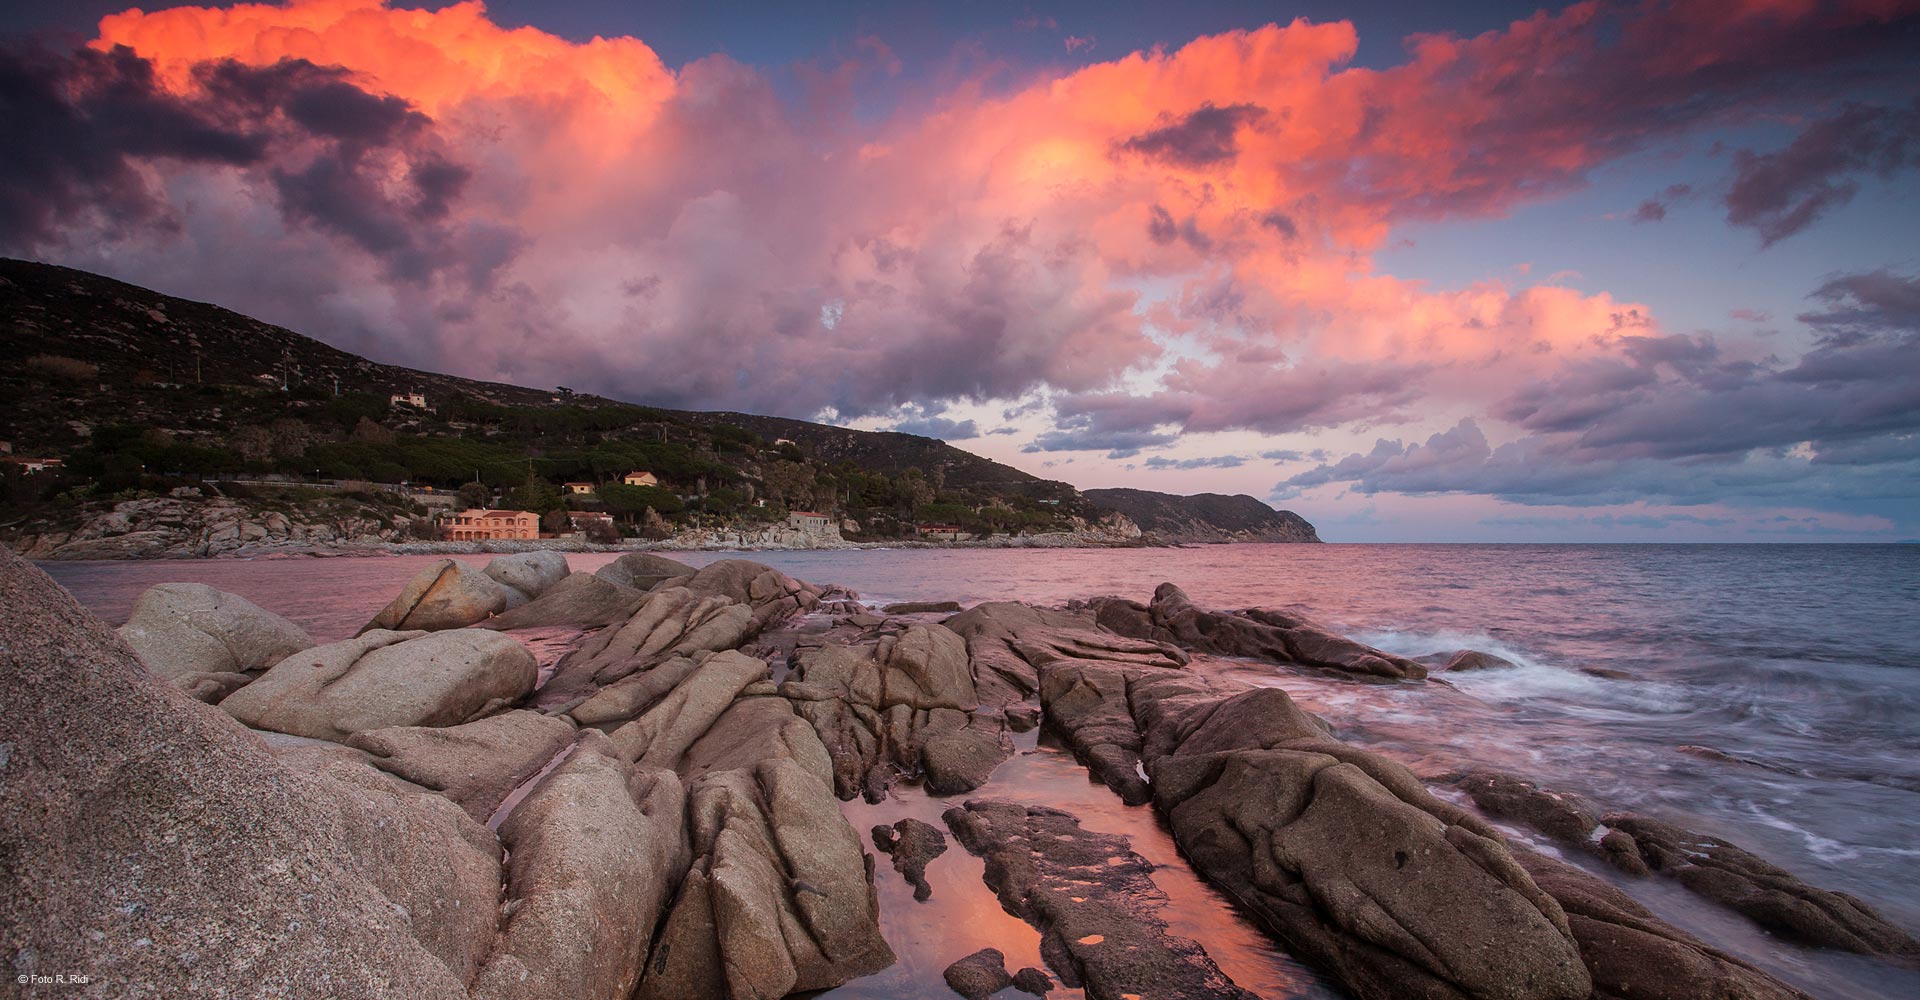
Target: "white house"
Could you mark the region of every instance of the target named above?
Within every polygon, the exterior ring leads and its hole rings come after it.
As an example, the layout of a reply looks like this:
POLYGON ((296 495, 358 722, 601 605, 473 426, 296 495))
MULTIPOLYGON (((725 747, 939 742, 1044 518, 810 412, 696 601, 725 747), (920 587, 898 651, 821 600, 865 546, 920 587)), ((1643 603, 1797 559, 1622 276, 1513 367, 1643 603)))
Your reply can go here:
POLYGON ((390 396, 390 405, 405 405, 421 409, 429 408, 427 398, 424 394, 416 392, 411 392, 403 394, 394 394, 390 396))
POLYGON ((789 513, 788 522, 789 526, 798 530, 815 533, 827 533, 832 519, 826 514, 808 511, 795 511, 789 513))

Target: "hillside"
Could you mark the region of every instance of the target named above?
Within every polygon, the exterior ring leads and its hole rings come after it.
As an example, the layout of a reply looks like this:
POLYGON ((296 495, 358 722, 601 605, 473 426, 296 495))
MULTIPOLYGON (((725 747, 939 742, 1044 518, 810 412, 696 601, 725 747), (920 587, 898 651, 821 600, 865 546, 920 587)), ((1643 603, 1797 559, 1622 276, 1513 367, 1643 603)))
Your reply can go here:
MULTIPOLYGON (((742 413, 670 410, 555 389, 536 389, 381 364, 217 306, 185 300, 87 272, 34 262, 0 258, 0 435, 19 457, 60 456, 67 468, 60 476, 9 476, 0 526, 42 522, 88 503, 162 493, 230 478, 414 484, 447 491, 478 481, 494 501, 543 512, 563 506, 554 484, 580 480, 598 484, 607 509, 635 523, 645 504, 677 528, 777 521, 790 509, 826 509, 852 522, 848 538, 880 541, 910 536, 916 522, 956 523, 976 535, 1074 531, 1105 512, 1067 483, 1048 481, 929 438, 742 413), (603 486, 638 468, 658 475, 661 488, 603 486), (415 393, 425 397, 425 408, 390 399, 415 393)), ((1163 538, 1208 536, 1207 509, 1194 507, 1164 520, 1163 538)), ((1223 538, 1273 531, 1228 505, 1214 535, 1223 538)))
POLYGON ((1083 491, 1083 496, 1101 508, 1113 510, 1125 515, 1157 540, 1168 543, 1259 542, 1320 542, 1313 525, 1291 511, 1277 510, 1250 496, 1205 493, 1185 496, 1134 489, 1114 488, 1083 491))

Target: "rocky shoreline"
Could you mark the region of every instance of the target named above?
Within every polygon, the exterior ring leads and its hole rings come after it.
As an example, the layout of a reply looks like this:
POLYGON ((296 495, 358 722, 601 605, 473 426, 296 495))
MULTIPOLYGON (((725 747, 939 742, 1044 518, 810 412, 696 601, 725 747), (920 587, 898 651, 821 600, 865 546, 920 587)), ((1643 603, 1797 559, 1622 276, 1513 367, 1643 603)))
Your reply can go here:
POLYGON ((230 499, 181 496, 125 500, 69 529, 13 530, 0 535, 0 543, 27 558, 44 561, 331 557, 426 554, 463 555, 535 552, 734 551, 779 551, 914 548, 1105 548, 1168 544, 1146 536, 1124 516, 1089 522, 1076 530, 934 542, 918 540, 848 541, 834 532, 805 531, 784 525, 687 529, 661 540, 628 539, 605 545, 578 538, 530 540, 436 541, 413 538, 407 516, 344 510, 323 516, 295 509, 263 509, 230 499))
POLYGON ((655 553, 631 552, 592 573, 572 572, 557 551, 426 566, 352 638, 322 645, 267 608, 198 584, 154 586, 117 631, 93 618, 28 561, 0 552, 0 681, 10 693, 0 751, 1 955, 24 977, 84 971, 112 996, 769 998, 876 982, 890 995, 1046 995, 1064 986, 1096 999, 1259 996, 1222 934, 1182 933, 1167 914, 1207 902, 1168 896, 1173 874, 1221 894, 1211 918, 1297 959, 1325 989, 1356 997, 1511 1000, 1800 1000, 1800 989, 1656 916, 1621 887, 1665 880, 1781 937, 1780 948, 1835 949, 1910 968, 1920 963, 1920 943, 1859 899, 1815 887, 1712 834, 1602 808, 1492 771, 1420 776, 1383 753, 1346 741, 1277 686, 1253 686, 1210 668, 1214 657, 1263 661, 1353 684, 1439 684, 1448 669, 1503 669, 1459 650, 1406 660, 1279 610, 1201 608, 1170 583, 1144 603, 1100 594, 1056 609, 1012 603, 867 607, 854 592, 732 558, 696 570, 655 553), (1116 832, 1107 809, 1078 814, 1003 776, 1027 768, 1037 736, 1059 741, 1112 809, 1159 817, 1116 832), (911 922, 915 907, 990 906, 1032 930, 1032 944, 993 928, 911 922), (1563 860, 1510 835, 1493 822, 1521 823, 1570 848, 1563 860), (1142 830, 1159 826, 1179 855, 1150 862, 1142 830))

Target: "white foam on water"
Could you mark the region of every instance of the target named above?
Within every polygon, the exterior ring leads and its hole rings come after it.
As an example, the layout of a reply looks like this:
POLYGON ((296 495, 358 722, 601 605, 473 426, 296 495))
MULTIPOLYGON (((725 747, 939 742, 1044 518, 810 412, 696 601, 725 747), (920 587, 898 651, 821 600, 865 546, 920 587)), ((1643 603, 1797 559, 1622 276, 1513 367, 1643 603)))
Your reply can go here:
POLYGON ((1554 699, 1570 714, 1593 718, 1608 718, 1619 712, 1664 714, 1691 711, 1698 695, 1683 686, 1665 682, 1603 678, 1546 662, 1486 634, 1447 631, 1425 632, 1380 630, 1354 633, 1354 639, 1406 657, 1468 649, 1491 653, 1514 663, 1515 667, 1436 673, 1460 691, 1487 702, 1510 703, 1554 699))

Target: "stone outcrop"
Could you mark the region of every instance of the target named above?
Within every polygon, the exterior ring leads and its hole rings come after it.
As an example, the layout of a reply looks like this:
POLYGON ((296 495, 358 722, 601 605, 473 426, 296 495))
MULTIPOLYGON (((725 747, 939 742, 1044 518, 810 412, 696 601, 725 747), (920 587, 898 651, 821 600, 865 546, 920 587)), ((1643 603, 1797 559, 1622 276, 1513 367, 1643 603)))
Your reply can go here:
POLYGON ((1593 999, 1605 1000, 1811 1000, 1807 995, 1665 923, 1613 886, 1566 863, 1517 847, 1513 856, 1540 888, 1560 903, 1593 983, 1593 999))
POLYGON ((1113 597, 1094 601, 1098 624, 1122 635, 1174 643, 1191 650, 1221 656, 1244 657, 1390 679, 1422 679, 1428 674, 1424 664, 1345 638, 1299 615, 1273 609, 1254 608, 1236 612, 1212 612, 1196 607, 1181 588, 1165 582, 1156 589, 1150 606, 1113 597))
POLYGON ((90 509, 79 525, 68 527, 45 526, 6 538, 7 545, 30 559, 56 560, 205 558, 308 551, 312 549, 384 546, 405 538, 409 518, 368 505, 341 501, 286 513, 259 503, 221 497, 203 498, 193 495, 132 499, 90 509))
POLYGON ((563 553, 551 550, 536 551, 496 556, 490 560, 483 572, 489 577, 522 596, 520 601, 509 600, 510 604, 517 605, 540 597, 556 584, 571 574, 566 557, 563 553))
POLYGON ((656 943, 635 1000, 663 1000, 694 996, 768 998, 832 986, 891 965, 894 956, 879 933, 870 862, 821 779, 790 759, 768 758, 746 768, 711 770, 688 782, 694 860, 656 943))
POLYGON ((860 793, 877 802, 897 775, 926 775, 929 791, 939 794, 970 790, 985 782, 995 767, 1013 752, 998 713, 977 711, 981 707, 965 642, 945 626, 913 624, 855 645, 821 644, 798 647, 790 658, 790 673, 779 692, 793 701, 797 712, 812 724, 833 758, 836 793, 849 800, 860 793))
POLYGON ((1152 799, 1195 869, 1246 905, 1286 947, 1362 998, 1585 998, 1591 985, 1563 913, 1514 861, 1497 832, 1475 816, 1432 797, 1404 766, 1330 738, 1325 726, 1277 690, 1197 677, 1157 633, 1127 640, 1066 616, 992 610, 962 629, 977 634, 1004 633, 1001 643, 1036 670, 1048 724, 1060 730, 1089 769, 1130 802, 1152 799))
POLYGON ((724 595, 703 595, 678 586, 660 588, 650 592, 624 622, 593 635, 560 661, 555 677, 542 689, 540 703, 550 707, 565 707, 592 693, 674 657, 735 648, 758 632, 751 608, 724 595))
POLYGON ((0 681, 10 693, 1 706, 0 859, 9 893, 0 913, 0 949, 15 974, 86 973, 122 998, 212 996, 236 987, 261 995, 301 995, 321 987, 336 997, 461 1000, 491 941, 499 883, 499 849, 491 835, 452 803, 347 760, 292 767, 218 710, 193 701, 141 667, 131 650, 41 573, 10 553, 0 553, 0 681))
POLYGON ((968 1000, 982 1000, 1001 990, 1013 985, 1013 977, 1006 971, 1004 954, 995 948, 985 948, 952 963, 944 970, 943 977, 952 990, 968 1000))
POLYGON ((961 610, 961 605, 954 601, 923 601, 919 602, 902 602, 888 605, 881 609, 885 614, 892 615, 921 614, 945 614, 956 613, 961 610))
POLYGON ((137 599, 128 622, 117 631, 152 672, 179 682, 198 674, 249 674, 267 669, 285 657, 315 645, 305 630, 284 618, 261 608, 242 597, 201 584, 173 583, 151 586, 137 599))
POLYGON ((629 552, 594 571, 594 575, 605 581, 644 592, 652 589, 667 580, 690 575, 694 569, 683 563, 648 552, 629 552))
POLYGON ((640 977, 656 925, 690 860, 683 816, 686 795, 678 776, 670 770, 628 767, 604 735, 586 730, 566 760, 545 776, 503 822, 499 834, 508 851, 505 915, 499 939, 471 987, 474 1000, 539 1000, 560 991, 583 1000, 627 1000, 640 977))
POLYGON ((914 888, 914 898, 922 902, 931 898, 932 887, 926 878, 926 866, 932 861, 947 850, 946 838, 939 829, 918 819, 904 818, 891 825, 875 825, 870 832, 876 849, 891 856, 893 868, 914 888))
POLYGON ((1131 672, 1141 669, 1184 676, 1188 655, 1172 644, 1146 639, 1133 639, 1097 629, 1088 614, 1041 610, 1005 601, 978 605, 944 625, 965 637, 979 689, 1007 698, 1038 692, 1047 710, 1047 723, 1066 739, 1078 759, 1130 804, 1142 804, 1151 797, 1141 770, 1141 738, 1131 718, 1126 684, 1131 672))
POLYGON ((319 646, 283 660, 259 679, 222 700, 219 707, 251 727, 338 742, 355 733, 398 726, 451 726, 485 717, 517 704, 533 687, 538 673, 533 656, 520 644, 496 632, 464 629, 436 633, 375 630, 345 641, 319 646))
POLYGON ((405 584, 400 593, 361 630, 361 634, 374 630, 421 630, 430 631, 465 628, 506 610, 515 592, 484 572, 457 560, 441 559, 423 569, 405 584))
POLYGON ((596 627, 622 622, 631 617, 645 599, 644 595, 634 588, 611 582, 595 574, 573 573, 547 588, 538 598, 478 623, 474 627, 502 630, 563 626, 596 627))
POLYGON ((1886 957, 1905 964, 1920 964, 1920 941, 1850 894, 1821 889, 1723 839, 1633 813, 1605 812, 1585 800, 1497 772, 1475 771, 1449 776, 1448 782, 1465 791, 1480 809, 1497 818, 1519 821, 1561 842, 1599 856, 1628 874, 1663 876, 1744 915, 1772 933, 1810 945, 1886 957))
POLYGON ((748 560, 728 559, 715 562, 684 576, 672 578, 657 585, 658 589, 679 587, 700 595, 723 596, 750 608, 756 632, 818 607, 827 589, 800 581, 776 569, 748 560))
POLYGON ((1444 672, 1462 672, 1492 669, 1507 669, 1519 666, 1513 662, 1497 655, 1477 650, 1464 649, 1446 653, 1439 653, 1413 658, 1417 662, 1433 671, 1444 672))
MULTIPOLYGON (((1131 850, 1126 838, 1083 829, 1072 815, 1046 807, 991 800, 973 800, 945 812, 944 819, 962 846, 985 861, 984 878, 1006 909, 1041 930, 1041 954, 1066 986, 1083 988, 1090 1000, 1120 1000, 1124 997, 1252 999, 1221 972, 1198 943, 1171 934, 1156 912, 1167 899, 1150 878, 1153 866, 1131 850)), ((1013 983, 995 954, 999 988, 1013 983)))
POLYGON ((345 745, 367 753, 375 766, 412 783, 444 794, 479 822, 487 823, 514 789, 535 775, 575 738, 576 728, 564 719, 524 710, 513 710, 474 722, 441 728, 416 726, 377 729, 353 734, 345 739, 345 745))

